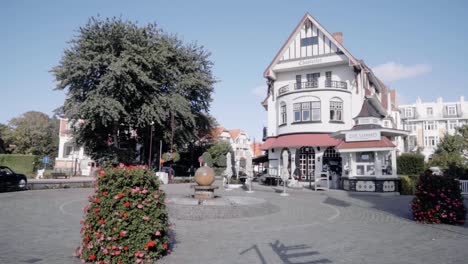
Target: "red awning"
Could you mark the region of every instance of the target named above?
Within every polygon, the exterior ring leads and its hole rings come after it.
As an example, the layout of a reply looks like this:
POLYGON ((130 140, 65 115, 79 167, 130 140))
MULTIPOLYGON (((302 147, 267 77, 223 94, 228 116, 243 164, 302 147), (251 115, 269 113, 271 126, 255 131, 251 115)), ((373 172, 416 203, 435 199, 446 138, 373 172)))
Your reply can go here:
POLYGON ((338 144, 336 148, 339 149, 344 149, 365 148, 392 148, 396 146, 386 137, 382 135, 381 140, 375 141, 367 141, 351 142, 347 142, 343 141, 339 144, 338 144))
POLYGON ((289 135, 281 135, 275 138, 269 138, 263 143, 261 148, 264 150, 275 148, 290 147, 315 146, 335 146, 339 144, 341 140, 333 138, 328 134, 291 134, 289 135))

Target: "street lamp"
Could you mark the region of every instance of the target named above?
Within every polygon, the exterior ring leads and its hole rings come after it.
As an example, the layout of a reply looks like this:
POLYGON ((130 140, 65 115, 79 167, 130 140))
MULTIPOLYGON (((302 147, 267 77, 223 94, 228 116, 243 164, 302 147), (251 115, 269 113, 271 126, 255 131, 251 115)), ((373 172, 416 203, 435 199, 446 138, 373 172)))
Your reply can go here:
POLYGON ((152 160, 152 143, 153 127, 154 123, 153 121, 149 124, 151 125, 150 132, 151 130, 150 135, 150 142, 149 155, 148 166, 151 170, 152 166, 151 164, 152 160))

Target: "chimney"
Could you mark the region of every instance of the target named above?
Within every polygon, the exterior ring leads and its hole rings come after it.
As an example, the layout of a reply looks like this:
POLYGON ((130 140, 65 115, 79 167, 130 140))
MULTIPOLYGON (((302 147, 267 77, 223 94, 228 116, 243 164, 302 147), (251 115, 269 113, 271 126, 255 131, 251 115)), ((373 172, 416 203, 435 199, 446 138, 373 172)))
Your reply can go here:
POLYGON ((343 33, 341 32, 336 32, 332 34, 333 38, 340 44, 343 45, 343 33))

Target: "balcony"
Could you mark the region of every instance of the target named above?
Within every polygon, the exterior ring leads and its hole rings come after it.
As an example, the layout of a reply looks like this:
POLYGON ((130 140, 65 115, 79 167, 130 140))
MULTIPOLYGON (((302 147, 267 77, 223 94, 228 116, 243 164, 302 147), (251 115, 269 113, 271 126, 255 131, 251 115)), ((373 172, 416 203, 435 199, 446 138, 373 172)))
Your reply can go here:
POLYGON ((278 91, 278 96, 280 96, 287 93, 304 90, 325 89, 348 90, 347 87, 347 83, 342 81, 333 81, 328 79, 321 82, 319 80, 315 80, 306 82, 299 82, 293 83, 280 87, 278 91))
POLYGON ((339 81, 335 81, 328 79, 325 82, 325 87, 330 88, 334 88, 343 89, 347 90, 347 83, 345 82, 339 81))

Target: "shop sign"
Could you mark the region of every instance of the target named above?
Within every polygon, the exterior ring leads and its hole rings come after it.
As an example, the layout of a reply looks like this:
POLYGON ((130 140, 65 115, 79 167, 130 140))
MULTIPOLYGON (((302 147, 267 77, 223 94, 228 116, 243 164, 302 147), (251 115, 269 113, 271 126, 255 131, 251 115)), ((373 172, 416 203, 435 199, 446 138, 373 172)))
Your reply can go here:
POLYGON ((346 142, 366 141, 377 141, 381 139, 381 135, 380 131, 373 131, 367 130, 363 130, 361 131, 351 131, 346 133, 346 139, 345 137, 346 142))

